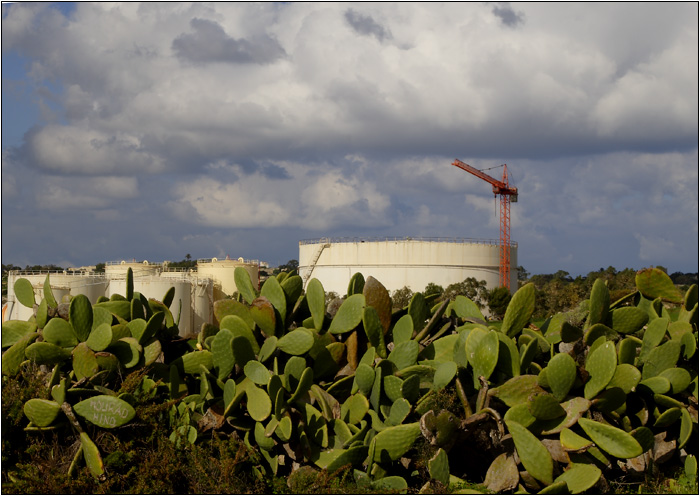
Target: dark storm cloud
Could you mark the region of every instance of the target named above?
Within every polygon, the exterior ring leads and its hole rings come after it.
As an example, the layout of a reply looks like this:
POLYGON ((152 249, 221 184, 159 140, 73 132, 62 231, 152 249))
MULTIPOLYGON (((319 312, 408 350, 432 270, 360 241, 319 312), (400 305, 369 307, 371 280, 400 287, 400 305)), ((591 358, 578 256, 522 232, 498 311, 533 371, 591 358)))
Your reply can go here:
POLYGON ((204 19, 196 18, 191 20, 190 24, 194 32, 182 34, 173 41, 172 46, 180 59, 185 60, 198 64, 213 62, 269 64, 280 58, 284 57, 286 53, 277 40, 266 34, 261 35, 251 40, 242 39, 236 39, 228 35, 218 23, 204 19))
MULTIPOLYGON (((672 270, 697 270, 697 217, 697 21, 696 4, 594 4, 422 3, 354 5, 307 3, 120 4, 78 3, 69 19, 55 9, 20 2, 2 10, 3 66, 27 62, 10 79, 23 81, 41 119, 17 123, 21 110, 2 110, 19 139, 2 142, 3 259, 16 263, 82 263, 129 258, 160 260, 232 255, 280 263, 297 257, 298 239, 332 236, 445 236, 487 238, 498 237, 498 210, 489 185, 450 165, 456 157, 480 169, 507 163, 522 196, 513 208, 513 239, 520 243, 518 262, 533 273, 563 269, 574 274, 608 266, 666 265, 672 270), (36 243, 37 231, 52 244, 36 243)), ((19 94, 3 82, 3 103, 19 94)))
POLYGON ((516 12, 512 9, 510 5, 505 4, 495 6, 492 10, 492 13, 497 17, 498 17, 503 24, 509 27, 514 27, 524 22, 524 16, 522 12, 516 12))
POLYGON ((392 39, 392 33, 374 20, 371 16, 361 14, 349 8, 345 13, 345 18, 350 26, 359 34, 369 36, 374 36, 381 42, 387 39, 392 39))

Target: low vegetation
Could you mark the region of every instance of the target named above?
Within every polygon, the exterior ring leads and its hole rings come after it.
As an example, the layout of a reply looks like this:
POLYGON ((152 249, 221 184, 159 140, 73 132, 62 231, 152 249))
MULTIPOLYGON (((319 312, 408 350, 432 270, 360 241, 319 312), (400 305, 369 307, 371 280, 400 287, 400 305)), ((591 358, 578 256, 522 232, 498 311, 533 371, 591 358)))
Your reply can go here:
POLYGON ((14 289, 19 302, 36 310, 28 321, 6 321, 2 327, 2 491, 9 493, 474 493, 697 492, 698 285, 681 291, 663 270, 652 268, 635 273, 632 288, 601 276, 592 281, 586 295, 560 312, 539 314, 537 281, 526 282, 514 295, 480 293, 478 280, 446 288, 430 287, 401 301, 374 278, 355 273, 343 298, 330 298, 319 281, 312 278, 305 289, 294 269, 268 278, 258 292, 244 269, 236 269, 237 297, 214 302, 215 325, 205 324, 196 336, 179 337, 177 315, 171 314, 174 290, 157 300, 134 291, 132 271, 127 274, 126 294, 103 298, 93 305, 82 294, 60 304, 53 296, 48 275, 40 303, 29 281, 18 279, 14 289), (482 312, 484 300, 501 309, 502 322, 487 321, 482 312))

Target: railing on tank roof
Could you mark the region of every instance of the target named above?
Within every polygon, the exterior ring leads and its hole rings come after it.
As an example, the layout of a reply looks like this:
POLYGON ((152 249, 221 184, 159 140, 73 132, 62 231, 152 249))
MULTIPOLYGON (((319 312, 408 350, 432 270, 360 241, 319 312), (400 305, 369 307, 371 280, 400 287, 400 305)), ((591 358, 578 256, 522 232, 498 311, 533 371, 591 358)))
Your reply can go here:
POLYGON ((223 262, 227 261, 230 262, 234 262, 246 264, 251 265, 260 265, 260 261, 253 259, 245 259, 241 257, 239 258, 231 258, 227 257, 222 259, 215 258, 209 258, 197 259, 197 263, 206 263, 223 262))
POLYGON ((98 273, 93 271, 83 270, 55 270, 12 270, 8 271, 8 274, 17 275, 44 275, 49 274, 72 275, 82 275, 98 277, 102 276, 103 278, 103 273, 98 273))
POLYGON ((110 266, 114 265, 118 265, 137 264, 147 266, 161 266, 161 263, 151 262, 147 260, 138 261, 134 259, 130 260, 126 260, 112 261, 105 262, 105 265, 110 266))
MULTIPOLYGON (((327 243, 349 243, 405 241, 436 242, 446 243, 499 245, 501 241, 494 239, 466 238, 434 237, 341 237, 333 238, 326 237, 322 238, 310 239, 298 241, 300 245, 327 243)), ((517 242, 511 242, 510 247, 517 247, 517 242)))

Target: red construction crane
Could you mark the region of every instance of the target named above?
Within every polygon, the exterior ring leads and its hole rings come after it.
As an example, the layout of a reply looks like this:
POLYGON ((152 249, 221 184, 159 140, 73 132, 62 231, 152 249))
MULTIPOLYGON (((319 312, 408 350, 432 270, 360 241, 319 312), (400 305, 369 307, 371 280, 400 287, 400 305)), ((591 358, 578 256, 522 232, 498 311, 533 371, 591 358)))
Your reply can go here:
POLYGON ((452 164, 486 181, 492 185, 494 196, 500 195, 500 262, 499 273, 500 285, 510 289, 510 273, 511 263, 510 250, 511 246, 510 239, 510 202, 517 202, 518 194, 517 188, 509 187, 508 178, 507 165, 503 163, 503 173, 502 180, 500 181, 477 169, 457 159, 452 164))

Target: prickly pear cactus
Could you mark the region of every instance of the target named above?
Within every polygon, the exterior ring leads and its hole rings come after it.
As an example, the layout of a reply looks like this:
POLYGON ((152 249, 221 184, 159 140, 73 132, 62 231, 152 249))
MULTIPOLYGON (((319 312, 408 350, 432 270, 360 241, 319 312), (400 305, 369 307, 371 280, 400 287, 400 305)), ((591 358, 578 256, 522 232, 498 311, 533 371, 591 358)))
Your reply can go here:
MULTIPOLYGON (((512 297, 500 326, 485 320, 475 303, 463 296, 444 302, 416 293, 407 307, 393 312, 390 294, 378 280, 357 274, 349 281, 347 297, 326 307, 326 295, 319 280, 310 280, 304 293, 299 275, 284 273, 265 282, 259 294, 244 269, 235 272, 240 298, 214 302, 215 323, 205 324, 193 339, 176 339, 176 322, 166 305, 129 290, 127 296, 93 304, 74 296, 66 319, 57 316, 52 296, 47 296, 30 322, 3 322, 2 375, 19 378, 28 360, 53 369, 48 396, 29 400, 24 406, 30 433, 67 423, 81 434, 82 456, 94 477, 104 477, 103 454, 85 433, 108 429, 116 436, 139 418, 142 405, 167 405, 166 423, 177 448, 197 443, 211 436, 237 436, 250 449, 251 472, 262 478, 288 476, 298 469, 333 472, 349 466, 356 481, 368 490, 406 491, 407 487, 453 491, 462 478, 482 481, 493 492, 581 493, 592 490, 599 481, 629 474, 641 463, 668 463, 689 450, 697 433, 697 286, 682 295, 658 271, 641 271, 637 278, 638 292, 612 303, 604 280, 594 282, 585 314, 555 314, 538 329, 531 321, 537 295, 533 284, 524 285, 512 297), (126 376, 139 378, 127 393, 120 392, 126 376)), ((15 288, 25 303, 35 304, 25 282, 15 288)), ((165 293, 169 304, 175 293, 165 293)))

